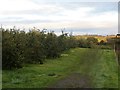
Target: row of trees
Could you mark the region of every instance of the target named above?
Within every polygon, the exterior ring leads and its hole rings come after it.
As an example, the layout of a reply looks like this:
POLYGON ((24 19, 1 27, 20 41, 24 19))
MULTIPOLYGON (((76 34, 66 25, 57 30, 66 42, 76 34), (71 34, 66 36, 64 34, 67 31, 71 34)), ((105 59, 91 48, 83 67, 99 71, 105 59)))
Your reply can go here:
POLYGON ((21 68, 24 64, 29 63, 38 63, 43 64, 45 59, 48 58, 53 58, 60 57, 61 53, 66 50, 68 50, 71 48, 79 47, 86 48, 92 48, 96 46, 97 45, 103 45, 106 43, 103 41, 102 40, 99 44, 97 39, 93 37, 90 37, 86 39, 80 39, 78 40, 73 36, 72 35, 68 36, 66 32, 65 34, 62 30, 62 34, 59 36, 58 36, 53 32, 45 33, 45 32, 43 29, 42 31, 38 30, 34 30, 34 29, 29 31, 29 32, 22 31, 14 29, 7 30, 3 29, 2 30, 2 68, 5 69, 21 68))
POLYGON ((4 30, 3 28, 2 33, 2 68, 5 69, 20 68, 26 63, 38 63, 43 64, 44 60, 47 58, 53 58, 60 57, 61 53, 66 50, 76 47, 76 43, 74 37, 70 36, 69 37, 66 33, 62 33, 62 35, 58 36, 53 32, 45 33, 45 32, 43 29, 42 31, 36 30, 38 31, 32 30, 26 33, 25 31, 21 31, 13 29, 8 30, 4 30))
POLYGON ((96 46, 97 44, 98 46, 98 40, 96 38, 92 37, 88 37, 87 39, 83 38, 79 39, 78 42, 78 46, 84 48, 92 48, 96 46))

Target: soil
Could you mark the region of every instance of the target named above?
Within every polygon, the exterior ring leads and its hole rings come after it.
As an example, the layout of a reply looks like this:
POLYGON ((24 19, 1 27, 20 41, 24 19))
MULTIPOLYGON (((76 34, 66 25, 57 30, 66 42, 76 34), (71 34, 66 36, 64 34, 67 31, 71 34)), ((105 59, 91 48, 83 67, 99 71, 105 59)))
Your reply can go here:
POLYGON ((49 88, 91 88, 92 84, 91 86, 91 78, 90 77, 85 75, 81 75, 80 73, 74 73, 70 75, 69 76, 62 79, 56 82, 55 84, 50 86, 49 88))

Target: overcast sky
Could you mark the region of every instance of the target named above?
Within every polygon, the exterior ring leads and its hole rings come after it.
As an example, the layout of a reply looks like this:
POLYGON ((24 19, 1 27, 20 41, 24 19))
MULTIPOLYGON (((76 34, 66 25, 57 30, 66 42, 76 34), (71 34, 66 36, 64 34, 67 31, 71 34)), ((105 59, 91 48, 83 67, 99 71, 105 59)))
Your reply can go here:
POLYGON ((4 25, 3 26, 3 27, 8 28, 15 26, 18 28, 24 28, 28 29, 29 28, 36 27, 41 29, 46 28, 49 30, 53 30, 56 32, 55 33, 59 34, 61 33, 61 29, 65 28, 65 31, 68 32, 73 32, 74 35, 83 34, 100 34, 104 35, 109 34, 116 34, 118 31, 118 5, 117 1, 111 2, 80 2, 80 0, 56 0, 0 0, 0 24, 4 25))

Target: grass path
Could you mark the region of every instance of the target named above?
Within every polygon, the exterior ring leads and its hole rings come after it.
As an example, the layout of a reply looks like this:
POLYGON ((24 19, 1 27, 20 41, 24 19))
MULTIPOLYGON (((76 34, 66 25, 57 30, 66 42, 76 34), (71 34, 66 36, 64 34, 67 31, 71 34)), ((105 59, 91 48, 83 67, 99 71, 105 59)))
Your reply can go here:
POLYGON ((93 83, 95 87, 100 88, 118 88, 118 65, 116 61, 117 58, 114 56, 116 56, 114 52, 111 50, 102 50, 101 52, 101 56, 98 62, 93 66, 94 68, 92 69, 91 76, 95 76, 93 78, 94 82, 93 83))
POLYGON ((34 88, 53 87, 94 87, 103 88, 101 87, 108 88, 117 88, 118 86, 118 76, 117 65, 115 59, 116 59, 113 50, 105 50, 89 49, 75 48, 77 49, 72 49, 63 53, 61 58, 59 58, 52 60, 46 60, 46 61, 43 65, 35 64, 27 65, 23 68, 18 70, 8 71, 10 70, 4 70, 3 73, 3 79, 2 84, 3 82, 3 88, 34 88), (65 84, 68 83, 67 85, 65 84))
POLYGON ((71 74, 70 72, 68 76, 56 82, 51 86, 49 87, 56 88, 62 88, 60 87, 65 88, 69 87, 72 88, 83 88, 87 87, 85 88, 90 88, 94 87, 93 82, 94 77, 92 77, 91 73, 94 66, 94 64, 96 64, 99 60, 101 55, 100 51, 99 51, 96 49, 85 49, 84 53, 81 53, 84 55, 77 55, 80 56, 76 64, 74 64, 74 65, 71 70, 72 70, 71 74))

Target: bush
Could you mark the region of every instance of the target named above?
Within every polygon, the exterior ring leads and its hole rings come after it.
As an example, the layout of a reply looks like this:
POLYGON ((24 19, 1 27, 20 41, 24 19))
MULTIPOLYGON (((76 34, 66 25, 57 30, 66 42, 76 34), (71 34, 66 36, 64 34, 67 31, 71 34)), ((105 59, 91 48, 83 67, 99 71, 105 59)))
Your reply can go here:
POLYGON ((84 48, 95 48, 98 43, 98 40, 96 38, 92 37, 88 37, 87 39, 82 38, 78 40, 78 46, 84 48))
POLYGON ((10 69, 17 68, 21 68, 23 64, 30 63, 38 63, 43 64, 44 60, 47 58, 55 58, 60 56, 62 52, 71 48, 73 48, 77 45, 75 40, 72 36, 70 37, 66 35, 68 34, 63 34, 59 36, 57 36, 52 32, 45 34, 45 32, 43 31, 35 30, 35 29, 30 31, 26 33, 24 31, 14 30, 16 29, 11 29, 9 30, 2 30, 3 36, 2 41, 3 49, 2 47, 3 60, 2 64, 3 69, 10 69))
POLYGON ((14 30, 8 31, 9 30, 4 31, 3 29, 2 34, 2 68, 5 69, 20 68, 22 67, 22 62, 23 58, 21 53, 20 46, 21 45, 19 39, 19 34, 18 36, 19 32, 14 30))
POLYGON ((82 38, 78 40, 78 47, 84 48, 88 48, 89 47, 88 44, 87 40, 83 38, 82 38))

